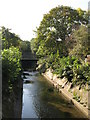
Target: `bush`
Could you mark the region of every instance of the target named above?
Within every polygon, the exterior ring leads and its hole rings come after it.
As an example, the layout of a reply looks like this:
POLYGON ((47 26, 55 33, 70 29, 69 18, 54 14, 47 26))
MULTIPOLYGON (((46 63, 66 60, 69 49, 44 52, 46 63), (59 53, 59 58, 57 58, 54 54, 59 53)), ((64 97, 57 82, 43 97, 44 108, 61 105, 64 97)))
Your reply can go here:
POLYGON ((62 79, 64 77, 68 78, 69 81, 71 81, 73 77, 73 68, 72 70, 73 66, 73 63, 77 60, 74 56, 72 57, 68 57, 70 56, 66 57, 60 58, 59 62, 58 60, 59 66, 60 67, 57 67, 54 71, 54 73, 59 74, 59 75, 62 79))
POLYGON ((78 66, 79 67, 74 66, 73 68, 74 78, 73 82, 75 85, 75 83, 83 85, 81 84, 84 84, 89 83, 90 73, 90 65, 89 65, 85 63, 78 66))
POLYGON ((12 86, 12 84, 19 74, 19 72, 21 69, 20 58, 21 60, 21 52, 18 51, 20 50, 14 47, 12 47, 8 49, 4 49, 2 52, 2 70, 3 84, 5 81, 5 84, 8 84, 8 87, 12 86))
POLYGON ((60 58, 60 59, 56 65, 54 67, 54 73, 59 75, 60 78, 66 77, 70 83, 72 80, 73 84, 80 84, 82 85, 83 84, 89 83, 90 73, 90 66, 88 64, 82 63, 79 59, 74 56, 70 57, 69 56, 67 57, 60 58), (58 63, 58 67, 57 65, 58 63))
POLYGON ((90 76, 90 65, 86 64, 85 62, 78 58, 74 56, 69 56, 61 58, 56 55, 58 54, 51 54, 51 55, 44 59, 45 58, 40 59, 38 63, 41 64, 42 64, 42 66, 44 65, 46 71, 47 68, 51 68, 53 69, 53 73, 56 74, 61 78, 65 77, 69 80, 68 81, 73 83, 74 86, 74 84, 78 84, 82 85, 87 83, 90 84, 89 82, 90 76))

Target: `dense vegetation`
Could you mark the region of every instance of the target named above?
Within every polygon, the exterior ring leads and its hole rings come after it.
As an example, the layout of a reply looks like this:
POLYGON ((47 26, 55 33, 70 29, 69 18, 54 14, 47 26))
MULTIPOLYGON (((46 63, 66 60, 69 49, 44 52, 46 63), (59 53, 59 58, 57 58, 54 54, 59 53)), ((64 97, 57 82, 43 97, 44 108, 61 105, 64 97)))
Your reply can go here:
POLYGON ((41 68, 44 68, 42 72, 45 72, 46 69, 51 68, 53 69, 54 73, 58 74, 58 76, 62 78, 65 77, 71 82, 71 81, 76 84, 76 83, 83 84, 88 83, 89 80, 90 70, 89 64, 84 62, 86 55, 90 54, 89 48, 88 33, 88 25, 87 27, 88 21, 88 14, 87 12, 80 9, 80 8, 76 10, 69 7, 63 6, 59 6, 55 8, 54 8, 49 11, 49 13, 45 14, 41 22, 39 27, 37 29, 36 34, 36 38, 33 38, 31 41, 31 45, 32 51, 36 53, 39 59, 38 64, 41 65, 41 68))
POLYGON ((31 52, 30 42, 28 41, 21 41, 20 46, 20 51, 23 52, 31 52))
POLYGON ((3 85, 8 85, 9 90, 13 89, 12 88, 12 86, 15 80, 17 80, 17 78, 20 73, 19 73, 21 69, 20 58, 21 60, 21 52, 18 51, 20 50, 14 47, 10 47, 9 49, 4 49, 2 52, 2 69, 3 83, 6 83, 3 85))
POLYGON ((0 32, 2 43, 2 70, 3 86, 3 92, 7 91, 8 92, 12 91, 13 89, 13 87, 15 83, 15 82, 19 83, 17 82, 20 75, 20 72, 22 68, 21 67, 21 63, 20 61, 22 56, 22 52, 25 51, 30 51, 30 42, 28 41, 22 41, 19 37, 19 36, 14 33, 10 32, 10 29, 3 27, 2 26, 0 32))
POLYGON ((3 78, 2 84, 3 92, 6 93, 4 92, 8 93, 13 90, 13 86, 15 82, 16 81, 18 76, 19 76, 21 68, 20 60, 21 58, 21 53, 19 49, 20 45, 20 41, 21 41, 19 37, 13 33, 10 32, 9 29, 7 29, 4 27, 1 28, 1 32, 0 35, 1 33, 2 47, 2 53, 1 51, 2 57, 2 80, 3 78))
MULTIPOLYGON (((1 53, 2 57, 2 115, 3 119, 6 118, 10 118, 8 117, 12 118, 16 116, 14 115, 17 115, 17 117, 21 116, 16 113, 20 112, 15 108, 17 108, 17 104, 18 106, 20 101, 21 102, 22 95, 22 91, 23 83, 21 76, 23 70, 22 67, 21 63, 21 59, 23 52, 31 51, 30 48, 30 42, 28 41, 22 41, 19 36, 14 33, 12 33, 10 29, 3 27, 1 27, 0 32, 0 37, 2 41, 2 49, 1 53), (7 110, 8 107, 8 112, 7 110)), ((19 110, 22 108, 18 108, 19 110)))
POLYGON ((16 47, 20 48, 18 47, 20 47, 20 43, 21 39, 20 40, 19 36, 14 33, 10 32, 10 29, 3 27, 1 29, 1 34, 2 38, 1 36, 2 42, 2 49, 7 49, 13 46, 16 47))
POLYGON ((88 83, 89 79, 90 70, 90 66, 89 64, 84 62, 86 56, 90 53, 89 48, 90 50, 89 43, 88 39, 89 41, 90 36, 88 33, 88 12, 81 10, 80 8, 76 10, 66 6, 59 6, 55 8, 54 8, 49 11, 49 13, 45 14, 39 26, 36 31, 36 38, 31 39, 31 42, 27 41, 22 41, 19 37, 19 36, 11 32, 10 33, 10 29, 3 27, 2 27, 0 32, 2 41, 2 51, 3 75, 3 79, 5 75, 8 79, 8 87, 9 89, 11 85, 12 87, 12 81, 15 81, 21 69, 20 61, 22 52, 31 52, 31 48, 33 53, 36 53, 37 57, 39 58, 38 65, 40 64, 42 69, 43 66, 44 68, 43 73, 46 69, 51 68, 53 69, 53 72, 62 78, 65 77, 71 82, 71 81, 76 84, 77 83, 78 85, 79 81, 81 84, 86 83, 88 83))

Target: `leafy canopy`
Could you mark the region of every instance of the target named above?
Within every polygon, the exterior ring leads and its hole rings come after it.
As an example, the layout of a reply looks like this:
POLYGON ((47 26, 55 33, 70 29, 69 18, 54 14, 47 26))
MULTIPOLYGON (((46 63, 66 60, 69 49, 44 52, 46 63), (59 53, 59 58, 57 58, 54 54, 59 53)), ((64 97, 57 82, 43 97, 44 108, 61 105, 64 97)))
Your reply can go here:
POLYGON ((90 49, 89 43, 89 39, 88 38, 90 35, 88 33, 88 28, 84 26, 80 26, 80 27, 76 32, 75 30, 73 34, 72 35, 72 44, 69 40, 69 43, 67 47, 69 48, 69 53, 70 55, 74 55, 82 58, 85 58, 86 55, 90 54, 89 47, 90 49), (70 49, 70 45, 71 47, 73 49, 70 49))
POLYGON ((15 34, 11 32, 10 33, 10 29, 3 27, 1 29, 1 33, 2 45, 2 49, 7 49, 12 46, 16 47, 20 47, 20 43, 21 39, 18 37, 19 36, 15 34))
POLYGON ((41 22, 39 27, 38 28, 36 34, 37 32, 37 35, 35 39, 34 40, 34 49, 38 56, 43 57, 47 55, 50 55, 51 53, 56 54, 58 49, 59 51, 60 56, 62 54, 66 54, 67 52, 66 48, 64 44, 66 37, 70 36, 71 33, 76 29, 78 29, 81 24, 87 25, 88 21, 86 18, 86 11, 84 11, 80 9, 76 10, 66 6, 59 6, 55 8, 54 8, 49 11, 49 13, 45 14, 41 22))

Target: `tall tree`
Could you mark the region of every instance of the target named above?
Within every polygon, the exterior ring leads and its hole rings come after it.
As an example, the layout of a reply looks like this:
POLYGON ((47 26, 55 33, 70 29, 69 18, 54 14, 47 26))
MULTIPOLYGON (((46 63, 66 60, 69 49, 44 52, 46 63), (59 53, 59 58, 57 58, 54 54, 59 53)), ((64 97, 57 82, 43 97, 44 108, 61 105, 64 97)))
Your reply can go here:
POLYGON ((86 11, 84 11, 80 9, 81 10, 76 10, 66 6, 59 6, 55 8, 54 8, 49 11, 49 13, 45 14, 42 20, 38 29, 37 30, 37 37, 35 39, 35 44, 36 42, 35 49, 36 47, 35 51, 37 51, 37 55, 42 56, 42 57, 48 54, 48 55, 52 53, 57 53, 57 50, 59 50, 59 53, 62 54, 66 54, 66 49, 64 45, 64 44, 66 37, 70 36, 71 33, 76 29, 78 29, 81 24, 87 25, 88 21, 86 18, 86 11))
POLYGON ((20 42, 21 40, 18 35, 14 34, 15 33, 10 32, 10 29, 4 27, 3 26, 1 30, 2 44, 2 49, 5 49, 3 48, 7 49, 12 46, 17 47, 18 46, 19 47, 20 46, 20 42))

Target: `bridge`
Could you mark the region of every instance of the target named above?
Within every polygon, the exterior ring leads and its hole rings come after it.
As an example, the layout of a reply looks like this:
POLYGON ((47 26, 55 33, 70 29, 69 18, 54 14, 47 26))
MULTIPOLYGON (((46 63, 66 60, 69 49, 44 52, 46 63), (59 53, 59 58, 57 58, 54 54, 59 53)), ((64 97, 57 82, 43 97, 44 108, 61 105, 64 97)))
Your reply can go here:
POLYGON ((35 69, 36 68, 38 59, 37 59, 36 55, 30 52, 22 52, 22 56, 21 61, 23 70, 24 69, 35 69))

